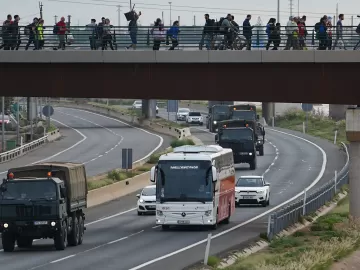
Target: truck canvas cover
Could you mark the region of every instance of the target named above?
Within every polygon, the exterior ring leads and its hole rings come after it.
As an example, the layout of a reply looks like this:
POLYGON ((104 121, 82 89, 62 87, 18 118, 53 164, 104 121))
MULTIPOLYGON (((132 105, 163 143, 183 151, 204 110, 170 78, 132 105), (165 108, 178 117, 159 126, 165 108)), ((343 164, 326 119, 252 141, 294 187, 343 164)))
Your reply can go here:
POLYGON ((48 173, 51 169, 53 177, 58 178, 64 181, 70 206, 69 208, 76 207, 84 202, 86 203, 88 191, 86 174, 84 165, 78 163, 56 162, 49 163, 40 163, 33 165, 9 169, 7 173, 13 173, 16 182, 16 178, 29 178, 27 177, 46 178, 48 173))

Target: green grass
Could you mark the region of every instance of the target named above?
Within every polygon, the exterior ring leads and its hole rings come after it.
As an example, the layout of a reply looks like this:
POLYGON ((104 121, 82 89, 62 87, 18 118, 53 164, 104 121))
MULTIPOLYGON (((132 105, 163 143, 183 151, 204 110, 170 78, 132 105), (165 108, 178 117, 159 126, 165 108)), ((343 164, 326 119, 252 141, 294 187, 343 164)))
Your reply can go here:
POLYGON ((172 149, 173 148, 186 145, 195 145, 194 141, 190 139, 178 140, 180 139, 176 139, 172 141, 170 145, 171 145, 172 149))
POLYGON ((309 227, 299 231, 290 236, 286 236, 277 238, 270 242, 269 247, 261 251, 247 257, 240 258, 234 265, 226 268, 228 270, 258 270, 262 269, 275 270, 289 270, 304 269, 323 270, 328 269, 335 262, 347 256, 360 247, 360 224, 352 221, 348 219, 349 209, 349 199, 346 197, 339 201, 337 206, 326 215, 320 217, 309 227))
POLYGON ((49 129, 46 130, 46 132, 51 132, 56 130, 58 128, 53 124, 51 122, 49 129))
POLYGON ((207 265, 214 268, 217 267, 221 260, 219 260, 221 259, 215 256, 209 256, 208 259, 207 265))
MULTIPOLYGON (((308 120, 308 128, 306 133, 313 136, 322 138, 333 142, 334 138, 335 130, 338 130, 337 137, 337 142, 340 146, 340 142, 348 143, 347 142, 345 124, 345 120, 339 121, 337 122, 327 117, 320 115, 309 115, 308 120)), ((290 110, 282 116, 278 116, 275 121, 275 125, 278 127, 293 130, 303 132, 303 124, 306 120, 306 116, 305 112, 296 110, 290 110)))

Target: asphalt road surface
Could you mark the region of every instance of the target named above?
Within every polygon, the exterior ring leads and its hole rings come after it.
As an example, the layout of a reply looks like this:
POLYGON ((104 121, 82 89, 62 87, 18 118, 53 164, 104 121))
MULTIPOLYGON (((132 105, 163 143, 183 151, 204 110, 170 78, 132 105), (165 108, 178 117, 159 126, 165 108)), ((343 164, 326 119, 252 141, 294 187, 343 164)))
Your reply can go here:
MULTIPOLYGON (((170 269, 174 270, 181 269, 202 259, 205 249, 205 240, 209 231, 205 229, 190 229, 182 228, 169 231, 162 231, 160 227, 155 225, 155 216, 137 216, 135 207, 137 198, 134 193, 118 200, 99 206, 87 209, 87 231, 85 232, 83 245, 75 247, 70 247, 63 251, 55 251, 52 245, 52 240, 41 240, 34 243, 34 247, 30 250, 17 250, 12 253, 0 253, 0 265, 6 266, 6 270, 31 269, 85 269, 132 269, 170 269)), ((271 198, 270 207, 238 207, 229 225, 220 225, 217 231, 211 231, 217 237, 211 241, 211 254, 217 253, 246 242, 258 236, 260 232, 265 232, 267 215, 263 214, 285 202, 299 193, 316 179, 320 179, 317 186, 329 180, 333 174, 334 170, 340 170, 345 163, 345 156, 337 147, 326 141, 309 137, 293 132, 282 130, 267 129, 267 141, 265 145, 265 155, 258 158, 258 168, 254 171, 250 171, 246 165, 237 166, 236 176, 251 174, 265 174, 266 181, 271 182, 271 198), (311 143, 316 143, 322 150, 311 143), (255 218, 263 213, 261 218, 255 218)), ((209 133, 202 127, 194 127, 190 131, 206 144, 214 144, 214 135, 209 133)), ((97 120, 91 116, 91 121, 97 120)), ((80 116, 85 118, 86 114, 80 116)))
POLYGON ((85 163, 88 176, 92 176, 109 171, 113 169, 121 167, 121 148, 133 148, 133 161, 141 159, 148 155, 155 150, 166 148, 169 144, 171 138, 164 136, 160 136, 128 125, 115 119, 108 118, 104 116, 84 111, 66 108, 56 108, 52 120, 61 130, 62 138, 54 142, 48 144, 19 158, 7 163, 0 164, 0 170, 1 176, 5 174, 8 168, 26 165, 40 161, 67 161, 85 163))

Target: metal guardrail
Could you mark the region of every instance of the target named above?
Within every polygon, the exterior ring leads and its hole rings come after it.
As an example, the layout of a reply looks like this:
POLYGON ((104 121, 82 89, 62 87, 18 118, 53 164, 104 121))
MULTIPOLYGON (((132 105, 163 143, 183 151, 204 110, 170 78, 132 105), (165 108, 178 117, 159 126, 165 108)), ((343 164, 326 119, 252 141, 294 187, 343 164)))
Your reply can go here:
POLYGON ((268 227, 267 236, 269 240, 273 239, 274 237, 285 229, 292 225, 299 222, 301 218, 314 213, 328 202, 329 202, 335 197, 337 193, 344 185, 349 183, 349 155, 347 146, 343 143, 342 144, 347 154, 347 161, 345 165, 339 173, 335 172, 335 176, 330 181, 314 191, 309 194, 305 191, 303 198, 300 199, 277 211, 276 211, 269 215, 268 227))
POLYGON ((9 151, 4 152, 0 154, 0 163, 8 162, 9 161, 25 154, 41 146, 47 142, 49 137, 54 135, 60 131, 57 128, 56 130, 48 133, 44 136, 38 139, 11 150, 9 151))
MULTIPOLYGON (((100 36, 84 27, 76 26, 71 26, 65 36, 66 49, 75 50, 91 50, 90 43, 92 43, 97 49, 101 50, 104 44, 104 49, 123 50, 132 43, 128 29, 128 27, 118 27, 112 26, 108 36, 100 36)), ((292 36, 296 46, 303 44, 306 46, 294 49, 319 49, 321 43, 324 50, 330 48, 337 43, 337 48, 342 48, 353 49, 357 44, 360 45, 360 37, 356 32, 356 27, 348 26, 344 26, 341 38, 337 38, 336 33, 336 28, 332 27, 330 32, 323 36, 318 37, 313 26, 307 26, 307 33, 306 37, 292 36)), ((2 40, 2 44, 9 49, 15 49, 24 50, 30 40, 31 42, 32 50, 36 43, 38 47, 42 43, 41 49, 60 49, 59 44, 59 35, 53 33, 53 26, 44 26, 42 37, 37 34, 30 36, 24 32, 25 26, 19 26, 19 30, 18 34, 0 34, 2 40)), ((219 49, 224 38, 223 34, 216 32, 209 35, 203 35, 203 31, 204 27, 192 26, 181 26, 178 38, 179 45, 174 49, 187 50, 194 50, 205 49, 205 43, 210 38, 211 49, 219 49)), ((151 32, 152 26, 139 26, 136 35, 138 50, 153 50, 154 38, 151 32)), ((250 43, 253 50, 265 50, 269 39, 265 26, 254 26, 250 43)), ((237 35, 234 35, 233 49, 238 50, 246 50, 246 39, 243 33, 242 27, 240 27, 237 35)), ((272 36, 271 40, 275 42, 279 43, 279 48, 285 48, 288 38, 286 31, 286 27, 280 27, 279 36, 272 36)), ((160 49, 169 49, 172 43, 171 38, 167 38, 165 33, 161 41, 160 49)), ((171 28, 164 26, 165 30, 171 28)), ((273 43, 269 49, 273 49, 273 43)), ((360 46, 356 47, 360 50, 360 46)))

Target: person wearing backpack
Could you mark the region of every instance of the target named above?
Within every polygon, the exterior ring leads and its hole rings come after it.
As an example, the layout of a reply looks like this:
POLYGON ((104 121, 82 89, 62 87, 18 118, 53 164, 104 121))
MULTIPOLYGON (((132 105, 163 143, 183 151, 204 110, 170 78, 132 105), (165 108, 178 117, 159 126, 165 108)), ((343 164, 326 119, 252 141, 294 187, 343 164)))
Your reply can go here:
POLYGON ((170 38, 172 42, 172 46, 168 49, 170 50, 174 50, 178 45, 179 44, 178 39, 178 35, 180 32, 179 25, 179 21, 175 21, 171 27, 167 32, 167 39, 168 37, 170 38))
POLYGON ((38 18, 34 18, 32 23, 25 27, 28 29, 28 41, 26 47, 25 45, 25 50, 29 50, 28 49, 31 44, 34 44, 34 50, 38 48, 37 47, 35 37, 35 29, 38 22, 38 18))
POLYGON ((322 17, 319 24, 318 23, 317 33, 317 37, 319 41, 319 50, 326 50, 327 44, 327 30, 326 23, 327 17, 322 17))
POLYGON ((275 44, 274 40, 275 38, 274 33, 276 28, 275 27, 276 19, 271 17, 267 25, 266 26, 266 33, 268 37, 268 41, 266 46, 266 50, 269 50, 272 42, 274 45, 273 51, 274 49, 275 51, 275 44))

